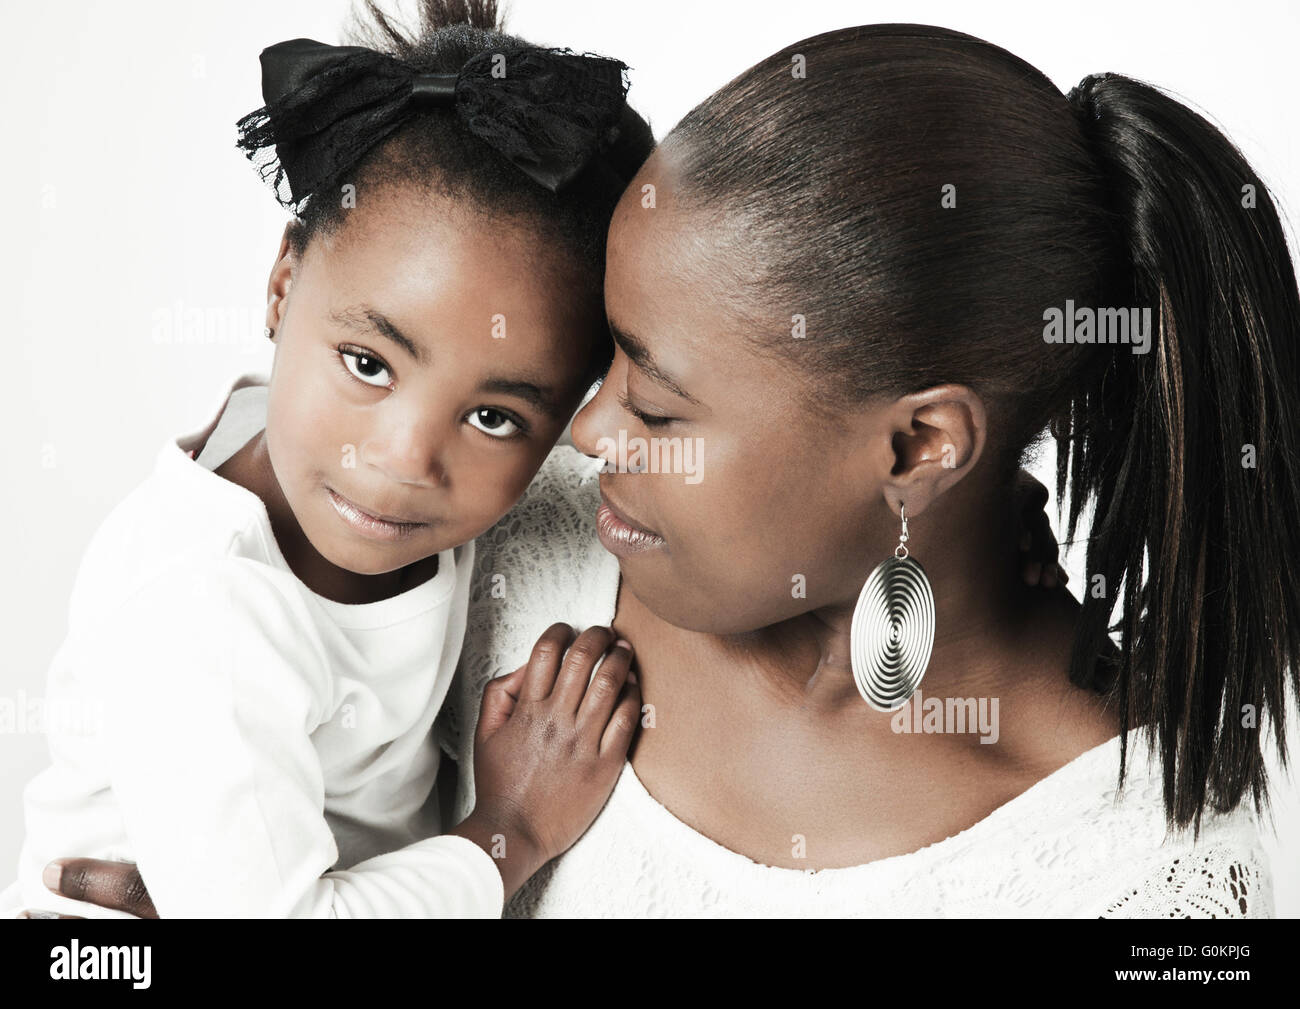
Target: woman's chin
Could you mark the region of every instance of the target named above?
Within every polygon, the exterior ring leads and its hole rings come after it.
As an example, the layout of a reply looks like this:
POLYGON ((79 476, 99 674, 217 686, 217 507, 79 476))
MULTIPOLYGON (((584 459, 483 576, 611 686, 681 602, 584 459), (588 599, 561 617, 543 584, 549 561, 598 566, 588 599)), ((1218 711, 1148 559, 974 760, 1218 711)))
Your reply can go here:
POLYGON ((637 559, 622 558, 620 562, 622 590, 634 596, 641 607, 669 625, 692 632, 719 635, 747 633, 765 626, 765 622, 746 611, 726 607, 724 601, 736 598, 738 593, 729 589, 720 589, 716 592, 695 589, 683 593, 681 581, 667 577, 649 578, 644 570, 638 571, 637 559))

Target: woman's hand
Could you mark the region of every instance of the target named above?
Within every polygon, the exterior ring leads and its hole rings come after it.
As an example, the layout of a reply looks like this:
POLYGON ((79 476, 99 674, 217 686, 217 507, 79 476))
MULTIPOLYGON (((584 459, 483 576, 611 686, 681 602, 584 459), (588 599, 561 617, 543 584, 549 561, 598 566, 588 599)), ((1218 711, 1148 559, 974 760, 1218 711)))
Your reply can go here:
POLYGON ((1026 584, 1032 586, 1039 585, 1049 589, 1068 583, 1068 575, 1058 564, 1058 544, 1045 511, 1049 495, 1046 487, 1024 469, 1018 475, 1013 498, 1019 522, 1018 544, 1021 554, 1022 575, 1026 584))
MULTIPOLYGON (((155 918, 159 917, 135 863, 86 858, 65 858, 51 861, 43 872, 43 882, 53 892, 64 897, 89 903, 106 909, 125 912, 141 918, 155 918)), ((27 910, 19 916, 25 918, 81 918, 77 915, 54 914, 50 912, 27 910)))

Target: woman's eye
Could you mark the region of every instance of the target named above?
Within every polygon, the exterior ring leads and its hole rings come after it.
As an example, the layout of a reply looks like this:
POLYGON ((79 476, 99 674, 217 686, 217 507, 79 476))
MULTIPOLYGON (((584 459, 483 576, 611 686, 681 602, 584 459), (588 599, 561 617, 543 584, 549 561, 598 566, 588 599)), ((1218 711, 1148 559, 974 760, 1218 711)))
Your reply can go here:
POLYGON ((502 411, 492 408, 478 408, 471 413, 468 418, 471 425, 491 436, 499 438, 506 438, 521 430, 520 425, 502 411))
POLYGON ((630 402, 630 398, 624 393, 618 393, 618 399, 622 406, 648 428, 660 428, 672 423, 676 418, 663 416, 649 413, 640 409, 630 402))
POLYGON ((392 380, 388 368, 379 358, 363 352, 340 349, 339 352, 349 373, 361 381, 374 387, 385 388, 389 386, 392 380))
POLYGON ((673 422, 674 418, 667 417, 646 413, 642 411, 637 411, 637 416, 644 425, 649 428, 657 428, 664 427, 673 422))

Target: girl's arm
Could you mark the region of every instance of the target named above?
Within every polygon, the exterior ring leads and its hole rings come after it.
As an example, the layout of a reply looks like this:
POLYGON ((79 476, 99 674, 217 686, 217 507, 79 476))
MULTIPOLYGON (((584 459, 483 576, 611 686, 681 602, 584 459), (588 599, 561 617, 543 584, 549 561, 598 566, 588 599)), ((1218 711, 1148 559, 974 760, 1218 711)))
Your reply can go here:
POLYGON ((286 612, 273 587, 241 578, 239 561, 208 570, 168 575, 127 601, 94 643, 104 702, 101 742, 120 812, 139 867, 74 858, 55 866, 45 885, 67 897, 149 917, 394 917, 499 916, 504 897, 583 833, 612 790, 637 723, 641 695, 629 673, 631 654, 605 628, 590 628, 573 641, 572 628, 557 624, 541 636, 527 664, 488 685, 476 734, 475 769, 485 784, 477 808, 455 830, 332 872, 339 853, 323 814, 325 781, 309 733, 320 722, 329 679, 293 645, 287 621, 306 617, 286 612), (158 621, 158 614, 204 613, 202 622, 158 621))
POLYGON ((235 558, 193 566, 174 565, 125 601, 85 639, 77 653, 80 679, 97 687, 101 714, 97 748, 131 847, 158 911, 165 917, 275 917, 499 915, 504 894, 501 874, 490 855, 465 837, 445 836, 426 839, 341 872, 331 872, 339 853, 324 814, 326 780, 310 734, 331 714, 332 684, 326 659, 301 629, 311 621, 300 600, 287 598, 253 566, 235 558))

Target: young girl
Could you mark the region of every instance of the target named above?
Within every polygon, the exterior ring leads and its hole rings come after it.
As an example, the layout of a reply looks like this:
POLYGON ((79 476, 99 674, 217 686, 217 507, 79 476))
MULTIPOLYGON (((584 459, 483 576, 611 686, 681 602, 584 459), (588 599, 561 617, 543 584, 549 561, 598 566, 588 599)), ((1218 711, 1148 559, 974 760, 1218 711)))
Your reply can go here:
POLYGON ((505 514, 527 486, 608 357, 601 293, 605 226, 614 203, 653 143, 648 126, 626 106, 623 63, 533 48, 499 30, 492 0, 426 0, 420 37, 408 41, 370 2, 372 47, 335 47, 298 39, 263 52, 265 108, 241 121, 241 144, 294 213, 268 279, 266 325, 276 351, 268 387, 240 380, 203 433, 163 444, 152 475, 113 511, 90 542, 72 595, 69 633, 51 668, 47 703, 94 713, 93 732, 52 732, 53 765, 28 786, 20 879, 4 903, 85 912, 86 905, 54 898, 59 854, 136 860, 162 916, 499 916, 504 898, 584 830, 612 788, 640 712, 628 645, 597 627, 574 642, 564 625, 548 630, 518 677, 486 695, 477 771, 489 794, 456 830, 442 834, 434 797, 440 750, 431 730, 462 647, 476 536, 505 514), (211 883, 193 876, 197 862, 222 866, 211 883))

